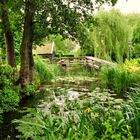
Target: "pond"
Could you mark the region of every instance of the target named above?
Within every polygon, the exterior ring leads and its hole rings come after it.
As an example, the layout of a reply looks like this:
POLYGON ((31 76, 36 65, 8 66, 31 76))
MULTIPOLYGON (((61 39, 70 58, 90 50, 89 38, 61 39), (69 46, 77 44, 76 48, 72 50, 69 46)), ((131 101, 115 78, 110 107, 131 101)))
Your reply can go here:
POLYGON ((70 77, 66 77, 64 78, 60 77, 51 82, 53 83, 51 84, 42 86, 36 95, 32 97, 28 97, 28 98, 21 101, 19 107, 17 108, 13 111, 4 113, 3 118, 3 124, 1 125, 0 132, 0 138, 1 140, 6 139, 15 140, 17 135, 20 133, 15 129, 16 125, 12 123, 12 120, 16 119, 20 119, 22 116, 26 114, 24 111, 29 108, 39 108, 45 113, 47 113, 49 111, 51 104, 55 103, 56 104, 60 106, 64 104, 65 100, 64 102, 65 94, 67 97, 69 101, 73 100, 79 97, 80 94, 83 93, 90 92, 91 88, 96 87, 92 85, 94 85, 96 81, 96 79, 87 77, 81 77, 83 78, 76 77, 74 78, 70 77), (50 100, 52 97, 53 102, 50 102, 50 100))

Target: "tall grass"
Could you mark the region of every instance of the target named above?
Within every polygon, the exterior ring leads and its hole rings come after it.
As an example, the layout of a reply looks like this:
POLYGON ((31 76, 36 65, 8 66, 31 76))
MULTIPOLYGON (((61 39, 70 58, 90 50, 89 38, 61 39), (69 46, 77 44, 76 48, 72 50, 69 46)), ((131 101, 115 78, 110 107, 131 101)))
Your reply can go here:
POLYGON ((125 93, 128 89, 133 83, 134 82, 132 77, 129 72, 124 69, 125 68, 117 67, 112 67, 108 68, 106 67, 102 69, 100 73, 100 76, 101 82, 105 88, 107 88, 116 91, 114 92, 118 94, 125 93))
POLYGON ((140 86, 137 88, 132 89, 132 93, 129 95, 129 99, 130 98, 132 102, 131 101, 131 105, 134 111, 134 116, 132 120, 132 125, 133 131, 135 135, 136 138, 140 138, 140 86))
POLYGON ((133 62, 134 61, 130 62, 132 61, 128 62, 124 63, 126 64, 116 66, 114 67, 103 67, 99 75, 101 83, 104 88, 107 88, 112 90, 116 92, 115 93, 119 94, 123 94, 136 84, 139 84, 140 82, 140 66, 138 65, 136 65, 135 61, 133 62))
POLYGON ((64 74, 64 70, 60 67, 60 65, 53 63, 55 64, 49 64, 48 67, 49 71, 50 70, 53 75, 53 77, 60 76, 64 74))
POLYGON ((44 62, 41 58, 37 57, 35 60, 35 67, 36 77, 39 78, 41 83, 49 81, 53 78, 53 74, 49 71, 47 67, 47 63, 44 62))

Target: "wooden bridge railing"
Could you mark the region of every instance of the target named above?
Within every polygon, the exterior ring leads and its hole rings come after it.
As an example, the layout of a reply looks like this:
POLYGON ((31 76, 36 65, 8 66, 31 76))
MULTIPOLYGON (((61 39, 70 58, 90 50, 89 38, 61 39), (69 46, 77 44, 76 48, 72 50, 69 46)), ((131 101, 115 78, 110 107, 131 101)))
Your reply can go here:
POLYGON ((115 63, 101 59, 94 57, 88 56, 84 56, 86 57, 63 57, 59 58, 58 63, 59 63, 63 61, 63 63, 67 64, 65 65, 74 64, 82 64, 87 66, 91 68, 95 68, 96 70, 100 69, 100 68, 102 65, 111 66, 115 65, 115 63))

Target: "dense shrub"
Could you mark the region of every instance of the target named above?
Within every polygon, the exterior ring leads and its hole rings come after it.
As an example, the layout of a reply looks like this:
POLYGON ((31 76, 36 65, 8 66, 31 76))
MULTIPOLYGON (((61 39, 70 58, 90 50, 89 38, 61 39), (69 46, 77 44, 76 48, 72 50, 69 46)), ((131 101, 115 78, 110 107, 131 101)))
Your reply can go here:
POLYGON ((38 89, 40 83, 39 83, 36 81, 33 82, 25 87, 23 90, 23 92, 26 96, 35 95, 36 93, 37 88, 38 89))

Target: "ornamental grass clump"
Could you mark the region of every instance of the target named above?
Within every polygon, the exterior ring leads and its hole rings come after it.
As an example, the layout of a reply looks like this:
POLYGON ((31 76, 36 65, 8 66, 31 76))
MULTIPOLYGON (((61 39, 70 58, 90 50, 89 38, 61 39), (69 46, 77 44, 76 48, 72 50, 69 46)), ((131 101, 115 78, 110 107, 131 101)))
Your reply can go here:
POLYGON ((132 77, 130 73, 128 71, 121 67, 105 67, 101 70, 100 75, 100 80, 103 87, 111 90, 115 91, 115 93, 119 94, 123 94, 127 91, 130 86, 132 86, 133 82, 134 82, 132 77))

